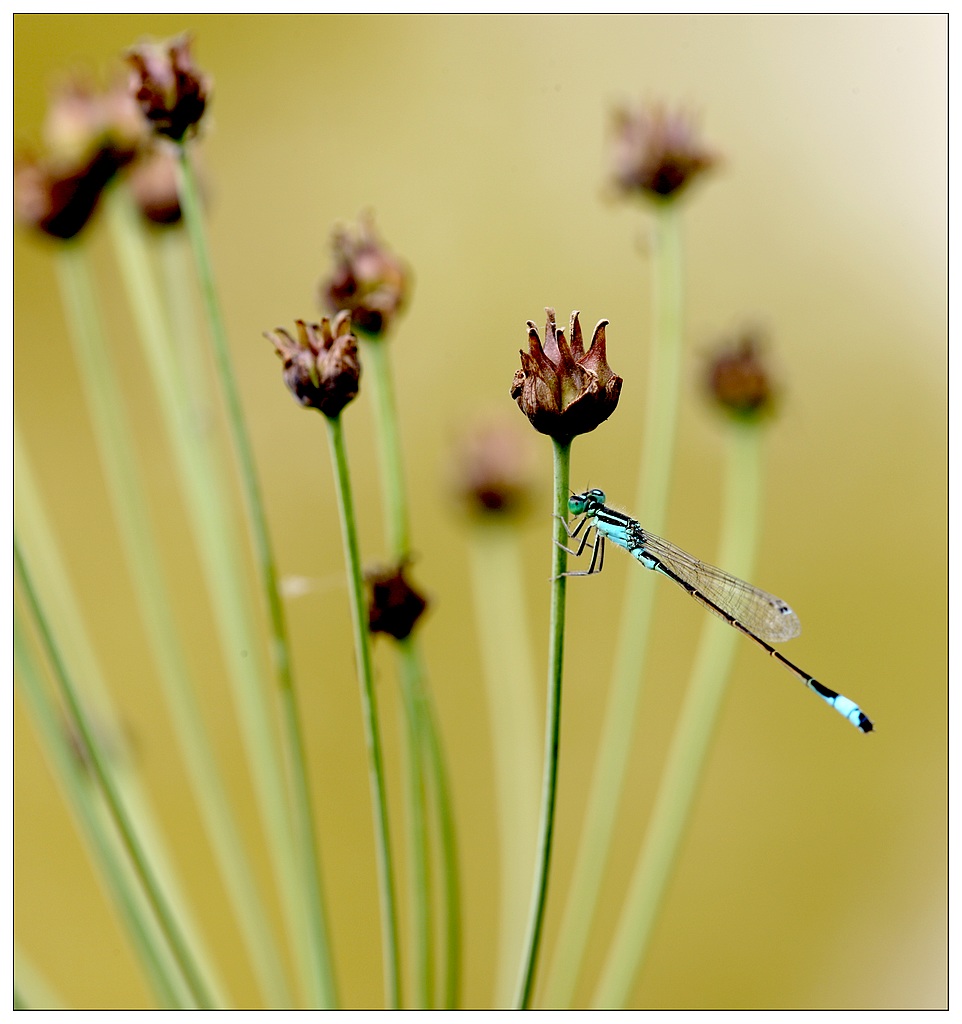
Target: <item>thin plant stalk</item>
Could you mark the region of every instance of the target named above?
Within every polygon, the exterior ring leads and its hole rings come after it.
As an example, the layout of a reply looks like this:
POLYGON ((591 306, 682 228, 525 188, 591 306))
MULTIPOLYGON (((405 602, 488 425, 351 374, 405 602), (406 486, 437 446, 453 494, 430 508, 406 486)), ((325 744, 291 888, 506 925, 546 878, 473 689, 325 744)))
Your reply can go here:
POLYGON ((233 908, 268 1005, 289 1005, 289 998, 275 943, 271 939, 266 911, 258 897, 253 873, 229 808, 226 787, 212 758, 212 749, 194 693, 187 662, 172 612, 174 604, 164 579, 162 562, 149 518, 148 505, 116 376, 101 332, 85 310, 94 308, 89 279, 80 263, 84 253, 72 248, 58 251, 65 294, 72 309, 73 337, 111 502, 142 617, 194 793, 233 908))
POLYGON ((516 523, 494 514, 471 525, 468 544, 480 651, 491 721, 501 878, 495 990, 495 1007, 509 1007, 515 985, 526 921, 526 903, 530 882, 529 867, 536 857, 539 786, 538 768, 542 745, 536 696, 535 669, 527 625, 527 605, 519 569, 523 561, 516 523))
MULTIPOLYGON (((14 613, 13 646, 16 681, 38 733, 42 748, 93 861, 99 870, 99 877, 126 932, 156 1000, 162 1008, 171 1009, 185 1006, 190 997, 177 970, 160 947, 161 937, 154 934, 155 925, 146 915, 150 913, 132 887, 111 834, 91 799, 88 779, 82 776, 83 769, 69 743, 63 720, 42 681, 42 672, 23 631, 19 613, 14 613)), ((21 991, 32 1008, 58 1009, 63 1005, 61 1000, 52 1001, 52 996, 26 960, 19 957, 15 947, 14 972, 21 991)))
MULTIPOLYGON (((307 774, 306 756, 293 678, 287 627, 257 476, 229 353, 226 329, 218 301, 195 177, 185 148, 180 147, 177 167, 180 202, 196 265, 234 452, 237 460, 260 584, 269 610, 272 658, 281 706, 282 751, 278 753, 269 698, 252 657, 234 659, 231 676, 238 681, 241 717, 251 758, 258 798, 295 952, 311 1005, 330 1009, 338 1003, 321 884, 321 874, 307 774), (282 776, 282 766, 286 766, 293 812, 282 776), (294 849, 283 837, 293 836, 294 849)), ((225 530, 227 513, 226 487, 209 452, 190 435, 190 422, 184 422, 184 410, 192 408, 189 393, 169 356, 169 347, 151 335, 149 319, 144 325, 144 337, 154 354, 155 368, 163 366, 168 395, 166 403, 169 428, 179 460, 200 549, 224 638, 231 634, 254 635, 243 593, 236 541, 225 530)), ((133 284, 139 289, 135 309, 146 310, 152 298, 146 276, 133 284)), ((132 230, 117 232, 126 252, 133 253, 138 239, 132 230)), ((236 652, 245 648, 231 641, 225 650, 236 652)), ((145 265, 139 257, 133 265, 145 265)))
MULTIPOLYGON (((398 668, 407 718, 418 722, 407 731, 410 739, 420 737, 420 747, 408 753, 409 771, 419 775, 428 772, 441 841, 447 961, 444 1001, 449 1008, 456 1005, 459 982, 460 923, 456 839, 450 802, 441 798, 449 789, 440 737, 427 688, 416 632, 397 645, 398 668)), ((403 566, 410 558, 410 517, 404 482, 400 435, 388 344, 383 340, 363 342, 363 355, 372 389, 385 519, 385 534, 395 563, 403 566)), ((412 900, 414 912, 416 976, 421 979, 421 1002, 428 1001, 434 962, 433 933, 430 924, 430 888, 423 881, 431 876, 429 844, 418 839, 419 823, 427 820, 423 801, 426 789, 413 779, 408 784, 409 812, 412 834, 412 900)))
POLYGON ((389 1008, 398 1009, 401 1005, 401 983, 397 920, 397 908, 394 884, 386 785, 381 744, 362 571, 351 482, 341 419, 325 417, 327 426, 335 479, 349 587, 350 604, 368 757, 374 820, 376 858, 381 906, 382 939, 385 997, 389 1008))
MULTIPOLYGON (((713 616, 706 616, 686 697, 671 744, 648 827, 631 880, 618 925, 591 1005, 600 1008, 621 1008, 630 1001, 633 983, 644 961, 663 898, 688 823, 739 639, 738 633, 713 616)), ((729 436, 727 481, 718 564, 742 578, 751 578, 758 546, 761 499, 761 430, 755 424, 735 424, 729 436)))
MULTIPOLYGON (((614 661, 612 682, 576 860, 546 990, 546 1004, 555 1007, 571 1006, 608 861, 633 738, 657 590, 644 573, 629 573, 614 661)), ((653 334, 646 403, 646 419, 639 486, 635 505, 642 526, 656 533, 664 532, 677 429, 682 367, 682 247, 679 203, 668 201, 656 204, 652 253, 653 275, 653 334)))
POLYGON ((94 775, 102 792, 115 825, 146 896, 194 1001, 200 1009, 215 1008, 213 995, 193 952, 190 948, 174 912, 154 872, 141 840, 125 807, 94 730, 91 726, 77 689, 50 628, 36 591, 18 539, 14 537, 14 560, 16 577, 26 604, 33 619, 53 675, 71 720, 83 743, 94 775))
MULTIPOLYGON (((80 602, 72 587, 68 570, 62 558, 15 418, 14 423, 15 517, 24 548, 30 555, 33 574, 46 614, 79 678, 84 680, 84 698, 101 727, 110 736, 117 749, 112 767, 123 800, 146 847, 151 851, 155 873, 161 878, 163 886, 213 988, 216 1003, 224 1004, 223 987, 194 922, 191 905, 185 898, 161 829, 135 767, 135 760, 125 741, 121 722, 105 681, 106 677, 86 628, 80 602)), ((106 809, 99 800, 97 810, 114 841, 115 855, 128 873, 128 886, 139 900, 155 946, 170 960, 169 952, 126 858, 112 824, 107 823, 106 809)), ((176 974, 176 969, 171 960, 170 969, 176 974)), ((184 1000, 189 994, 182 988, 184 1000)))
POLYGON ((558 773, 566 595, 567 543, 567 502, 569 491, 571 442, 553 440, 553 507, 557 520, 552 542, 552 570, 545 742, 541 813, 538 838, 538 856, 515 1004, 516 1009, 530 1009, 547 897, 554 825, 558 773))

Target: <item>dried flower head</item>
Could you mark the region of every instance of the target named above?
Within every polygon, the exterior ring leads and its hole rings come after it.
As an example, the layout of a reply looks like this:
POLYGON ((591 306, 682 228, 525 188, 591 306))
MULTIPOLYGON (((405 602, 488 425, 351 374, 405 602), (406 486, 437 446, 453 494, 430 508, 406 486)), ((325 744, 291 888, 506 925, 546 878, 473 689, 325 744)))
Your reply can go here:
POLYGON ((395 567, 370 573, 366 577, 371 591, 369 606, 369 628, 372 633, 380 632, 388 634, 399 640, 405 639, 411 632, 427 606, 427 600, 413 588, 404 577, 406 566, 403 562, 395 567))
POLYGON ((562 442, 569 442, 574 436, 591 431, 610 416, 617 405, 623 381, 611 369, 607 362, 605 329, 609 321, 601 320, 595 327, 590 348, 585 353, 578 310, 570 315, 570 347, 562 331, 557 330, 554 310, 548 307, 543 348, 535 324, 529 320, 529 352, 520 352, 522 368, 515 373, 511 389, 511 395, 536 429, 562 442))
POLYGON ((80 232, 93 214, 103 190, 117 171, 117 163, 111 154, 99 150, 93 158, 81 165, 64 165, 53 159, 21 156, 14 169, 15 211, 19 221, 52 237, 63 240, 72 238, 80 232))
POLYGON ((740 420, 753 421, 772 412, 774 405, 773 386, 769 372, 761 355, 759 340, 754 333, 746 332, 734 342, 727 342, 721 347, 709 365, 707 375, 707 385, 709 393, 723 410, 740 420))
POLYGON ((477 425, 461 442, 457 447, 453 473, 455 490, 469 511, 487 516, 508 516, 517 514, 526 506, 532 485, 533 461, 527 437, 506 423, 494 421, 477 425))
POLYGON ((336 418, 344 408, 358 393, 360 370, 356 337, 351 332, 350 313, 342 310, 332 322, 323 317, 320 324, 310 324, 300 320, 296 321, 297 333, 296 341, 283 327, 264 334, 275 347, 284 364, 283 375, 286 384, 300 405, 318 409, 331 419, 336 418))
POLYGON ((624 193, 638 193, 657 198, 671 198, 703 171, 717 163, 717 157, 703 147, 697 136, 692 120, 683 112, 670 113, 658 105, 643 105, 634 110, 619 108, 614 113, 614 133, 612 168, 615 186, 624 193))
POLYGON ((130 79, 130 90, 155 133, 180 143, 189 132, 194 132, 204 112, 210 90, 210 79, 194 66, 190 53, 191 37, 184 34, 162 43, 143 43, 128 51, 125 57, 133 69, 130 79))
POLYGON ((406 301, 411 275, 405 264, 385 246, 376 233, 370 212, 361 216, 356 232, 342 227, 335 230, 332 239, 335 267, 331 277, 323 281, 319 288, 320 300, 323 307, 332 311, 350 309, 355 328, 375 338, 386 332, 406 301))

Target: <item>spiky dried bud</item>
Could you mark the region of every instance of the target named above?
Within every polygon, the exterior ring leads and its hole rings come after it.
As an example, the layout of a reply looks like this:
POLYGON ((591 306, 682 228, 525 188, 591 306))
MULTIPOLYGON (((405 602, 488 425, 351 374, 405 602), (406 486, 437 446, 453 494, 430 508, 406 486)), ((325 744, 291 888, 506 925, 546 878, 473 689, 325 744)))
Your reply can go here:
POLYGON ((195 67, 190 54, 191 36, 185 34, 161 43, 143 43, 129 50, 125 56, 132 69, 130 80, 130 90, 155 133, 180 143, 188 133, 193 133, 204 112, 210 90, 210 79, 195 67))
POLYGON ((753 421, 771 413, 774 407, 774 390, 769 372, 761 355, 758 338, 752 333, 747 332, 734 342, 724 344, 711 362, 707 374, 707 385, 709 393, 724 411, 740 420, 753 421))
POLYGON ((406 301, 409 288, 410 272, 405 264, 382 243, 375 230, 372 216, 368 213, 362 215, 354 232, 342 227, 333 232, 332 243, 335 267, 331 276, 320 283, 319 290, 321 306, 332 311, 350 309, 355 328, 372 337, 378 337, 387 332, 406 301))
POLYGON ((390 569, 377 571, 367 574, 367 582, 371 591, 369 605, 369 630, 373 633, 380 632, 389 634, 399 641, 408 637, 427 606, 427 600, 413 588, 404 577, 406 567, 403 563, 390 569))
POLYGON ((578 310, 570 315, 570 347, 562 331, 557 330, 554 309, 546 308, 545 344, 543 348, 535 324, 529 320, 529 352, 520 351, 522 368, 515 373, 511 389, 511 395, 536 429, 566 444, 575 436, 591 431, 610 416, 617 405, 623 381, 607 364, 605 329, 609 321, 601 320, 595 327, 590 348, 585 353, 578 310))
POLYGON ((453 475, 456 493, 469 511, 486 516, 509 516, 519 514, 527 504, 533 481, 533 460, 527 437, 505 423, 489 422, 478 426, 463 438, 457 449, 453 475))
POLYGON ((633 111, 623 107, 614 111, 614 131, 612 166, 614 183, 622 193, 638 193, 660 199, 672 198, 697 176, 717 163, 717 157, 701 145, 690 117, 683 112, 669 112, 659 105, 643 105, 633 111))
POLYGON ((332 322, 323 317, 318 325, 295 320, 297 331, 296 341, 283 327, 264 334, 273 344, 284 365, 283 374, 286 385, 300 404, 317 409, 330 418, 336 418, 344 408, 358 393, 360 372, 357 341, 351 330, 350 314, 346 310, 340 312, 332 322))

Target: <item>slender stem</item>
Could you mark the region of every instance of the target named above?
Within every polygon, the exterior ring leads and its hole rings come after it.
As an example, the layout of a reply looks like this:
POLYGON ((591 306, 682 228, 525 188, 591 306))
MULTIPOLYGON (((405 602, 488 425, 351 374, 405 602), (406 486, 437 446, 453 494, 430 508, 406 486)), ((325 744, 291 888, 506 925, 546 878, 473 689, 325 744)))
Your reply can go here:
MULTIPOLYGON (((608 860, 632 742, 649 641, 656 591, 644 573, 629 573, 614 661, 612 682, 576 860, 547 990, 549 1006, 571 1006, 608 860)), ((641 525, 655 533, 663 533, 676 440, 682 365, 682 253, 679 206, 676 201, 657 204, 653 251, 653 338, 646 404, 646 422, 637 505, 641 525)))
POLYGON ((386 790, 367 618, 367 613, 352 491, 341 419, 325 417, 334 467, 349 589, 353 628, 368 756, 374 818, 376 852, 381 908, 385 993, 389 1008, 396 1009, 401 1007, 400 963, 397 936, 397 916, 386 790))
POLYGON ((529 637, 526 601, 519 568, 522 563, 518 530, 514 521, 494 513, 471 525, 469 548, 477 631, 489 708, 494 757, 494 776, 500 849, 500 915, 495 986, 495 1007, 507 1007, 513 995, 526 921, 526 896, 530 882, 530 866, 536 858, 540 763, 542 742, 536 696, 536 677, 529 637))
MULTIPOLYGON (((269 610, 272 658, 282 703, 282 719, 286 740, 284 751, 295 811, 294 819, 283 832, 294 834, 298 852, 296 875, 281 868, 280 836, 273 843, 287 914, 298 936, 294 943, 299 958, 311 961, 302 971, 309 977, 311 1003, 326 1007, 336 1006, 335 983, 321 889, 321 868, 315 840, 302 728, 295 694, 287 627, 257 474, 230 355, 225 324, 218 301, 197 186, 186 148, 179 148, 178 183, 184 221, 191 242, 212 341, 215 363, 226 407, 229 430, 238 466, 260 582, 269 610), (301 878, 302 892, 298 894, 296 878, 301 878)), ((269 800, 277 803, 275 814, 284 818, 287 801, 277 792, 269 800)), ((270 774, 276 775, 278 757, 270 774)), ((276 791, 284 787, 279 783, 272 787, 276 791)), ((262 725, 266 740, 266 720, 262 725)))
POLYGON ((163 891, 158 883, 144 849, 124 806, 101 748, 49 626, 20 547, 19 540, 14 536, 15 570, 22 593, 36 626, 62 697, 87 752, 92 770, 102 791, 112 818, 158 922, 193 997, 200 1008, 214 1008, 214 1000, 163 891))
POLYGON ((142 618, 194 794, 203 812, 202 817, 255 969, 270 1003, 279 998, 288 1000, 276 948, 271 939, 266 912, 258 898, 254 878, 230 810, 226 788, 212 756, 212 745, 205 729, 172 610, 175 604, 167 587, 155 536, 150 524, 148 504, 117 379, 105 341, 96 324, 83 327, 79 312, 93 301, 89 279, 82 264, 83 251, 70 249, 58 252, 67 305, 74 308, 72 336, 114 514, 142 618))
MULTIPOLYGON (((41 671, 24 634, 19 614, 14 615, 13 644, 17 686, 26 702, 40 738, 43 751, 59 784, 115 909, 129 936, 156 998, 162 1007, 171 1009, 183 1006, 187 993, 181 993, 182 983, 173 966, 168 966, 151 933, 151 922, 144 917, 145 910, 131 886, 110 836, 90 797, 89 781, 81 777, 81 767, 75 752, 69 745, 62 719, 41 680, 41 671)), ((15 951, 15 975, 36 1008, 59 1008, 47 999, 42 987, 32 983, 33 974, 25 961, 22 970, 15 951)))
MULTIPOLYGON (((633 982, 645 958, 651 935, 690 815, 737 646, 738 633, 713 616, 706 616, 689 687, 668 755, 648 827, 606 963, 593 1000, 593 1006, 609 1008, 624 1007, 630 1000, 633 982)), ((727 487, 718 564, 741 577, 750 578, 757 550, 761 487, 761 431, 756 425, 734 425, 729 440, 727 487)))
MULTIPOLYGON (((449 789, 437 724, 431 707, 417 632, 396 647, 400 679, 408 681, 401 688, 408 718, 419 717, 416 727, 408 728, 409 739, 419 738, 419 748, 410 752, 407 767, 412 776, 427 776, 435 798, 434 807, 440 833, 444 899, 443 906, 448 942, 445 999, 455 1001, 459 982, 460 918, 456 840, 450 803, 441 798, 449 789)), ((388 342, 383 339, 362 341, 364 362, 372 384, 387 541, 396 563, 400 566, 410 560, 410 513, 405 491, 400 435, 388 342)), ((425 984, 433 972, 434 935, 430 925, 431 890, 422 883, 431 873, 429 844, 425 842, 414 848, 411 868, 416 961, 415 972, 425 984)), ((416 806, 416 798, 425 791, 414 777, 408 782, 412 836, 422 827, 416 823, 424 816, 424 806, 416 806)))
MULTIPOLYGON (((558 769, 566 593, 567 534, 562 522, 556 521, 552 544, 552 589, 549 631, 549 660, 541 817, 539 825, 539 851, 524 953, 515 1004, 518 1009, 530 1008, 545 911, 554 825, 558 769)), ((567 521, 567 501, 569 493, 570 459, 570 442, 563 443, 553 439, 554 475, 553 507, 555 514, 567 521)))

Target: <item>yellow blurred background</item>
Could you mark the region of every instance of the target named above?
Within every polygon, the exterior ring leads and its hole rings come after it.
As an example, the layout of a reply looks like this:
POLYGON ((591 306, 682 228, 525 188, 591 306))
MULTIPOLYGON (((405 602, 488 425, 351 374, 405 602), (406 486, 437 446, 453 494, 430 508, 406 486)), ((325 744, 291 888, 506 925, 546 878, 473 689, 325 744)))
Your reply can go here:
MULTIPOLYGON (((724 427, 699 395, 699 373, 713 340, 750 322, 765 329, 785 396, 767 442, 767 495, 756 583, 791 600, 806 628, 786 654, 864 706, 878 732, 863 738, 745 641, 741 646, 689 831, 632 1005, 653 1008, 945 1007, 946 1003, 947 684, 946 18, 936 16, 244 17, 19 15, 14 21, 14 144, 37 142, 50 83, 74 66, 105 72, 129 44, 190 29, 197 63, 215 79, 202 153, 214 260, 281 571, 321 582, 289 606, 344 1003, 372 1007, 381 997, 370 807, 331 470, 321 423, 291 402, 263 330, 316 316, 315 283, 330 269, 329 230, 370 206, 385 241, 414 267, 415 292, 392 342, 418 561, 413 574, 433 602, 422 633, 451 769, 462 857, 465 927, 465 1006, 491 1005, 498 880, 490 730, 477 653, 464 523, 449 493, 452 442, 476 415, 501 412, 540 455, 539 498, 523 537, 535 652, 544 659, 548 600, 550 443, 531 431, 507 394, 530 318, 543 325, 545 305, 580 310, 586 330, 607 317, 610 363, 626 382, 616 415, 573 447, 572 486, 600 486, 623 508, 633 500, 644 413, 650 297, 646 209, 605 196, 605 140, 614 103, 658 98, 697 111, 705 139, 724 159, 685 199, 687 377, 667 536, 709 560, 716 546, 724 427)), ((239 1005, 253 1005, 257 995, 200 829, 132 600, 73 363, 48 244, 18 231, 14 243, 16 411, 111 684, 203 931, 239 1005)), ((72 1007, 149 1006, 149 995, 93 873, 19 701, 15 703, 15 932, 19 945, 72 1007)), ((260 871, 269 875, 199 580, 149 382, 123 304, 103 223, 94 221, 90 238, 143 464, 183 622, 211 687, 203 698, 260 871)), ((571 585, 556 849, 543 952, 551 958, 598 741, 624 574, 640 568, 611 553, 603 577, 571 585)), ((656 614, 656 644, 614 850, 578 999, 588 1000, 620 910, 704 614, 665 583, 656 614)), ((384 556, 371 418, 362 400, 344 413, 367 562, 384 556)), ((400 722, 390 660, 378 650, 385 740, 400 833, 400 722)))

